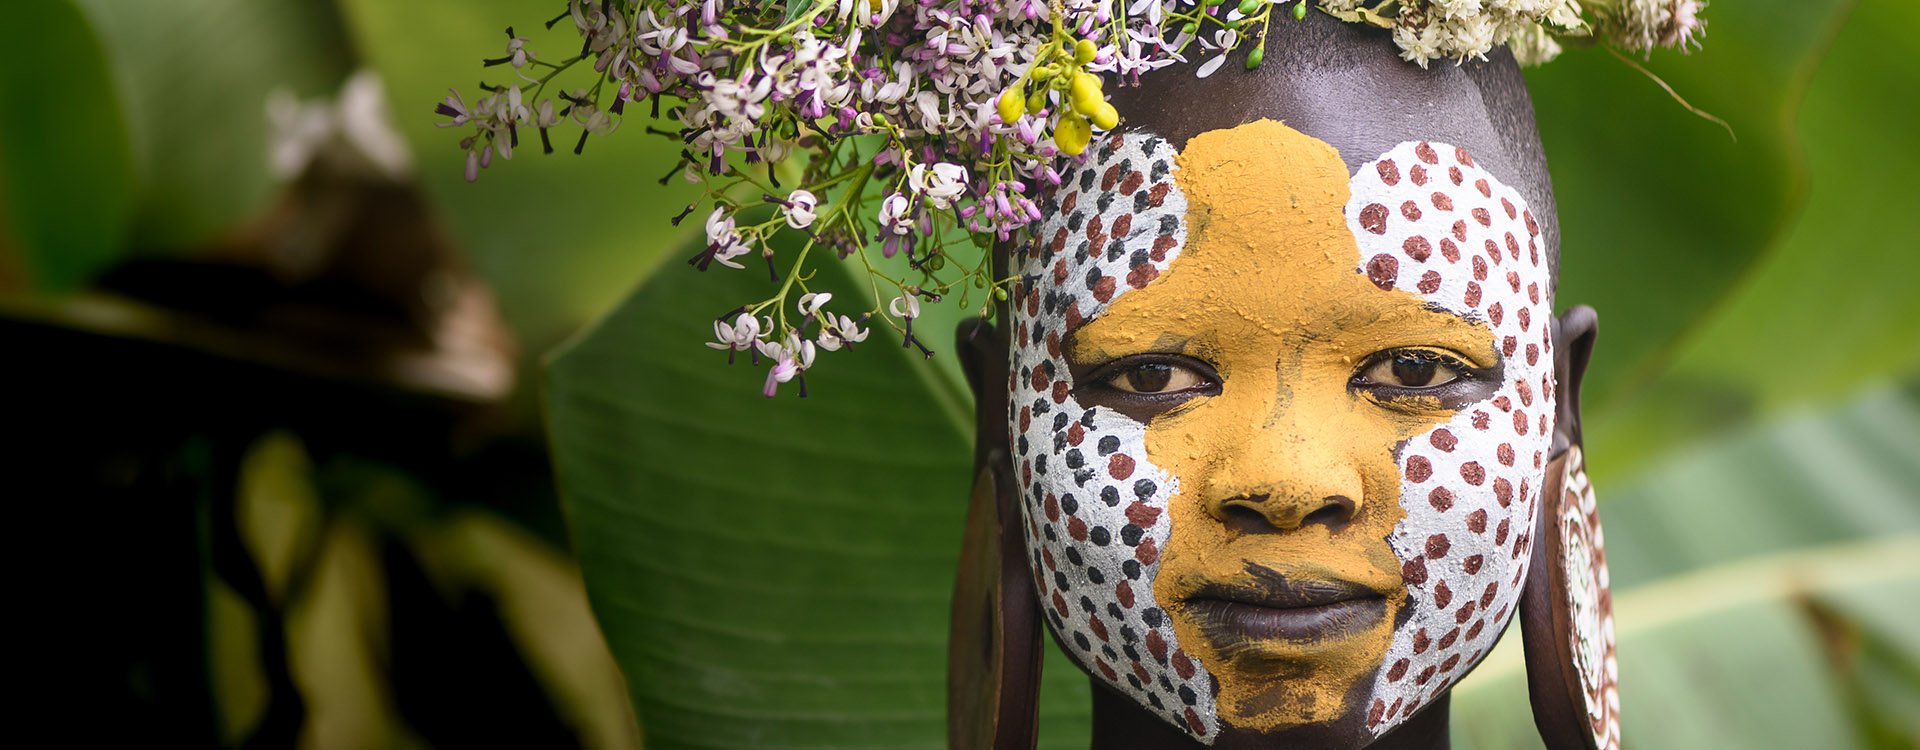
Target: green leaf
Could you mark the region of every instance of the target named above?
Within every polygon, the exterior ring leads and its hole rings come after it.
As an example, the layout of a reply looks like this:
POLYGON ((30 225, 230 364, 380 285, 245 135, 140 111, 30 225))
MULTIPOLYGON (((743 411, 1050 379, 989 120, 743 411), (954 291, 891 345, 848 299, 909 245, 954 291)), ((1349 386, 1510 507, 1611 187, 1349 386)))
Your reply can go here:
POLYGON ((1920 461, 1920 397, 1886 384, 1866 391, 1853 401, 1823 410, 1803 409, 1758 428, 1739 431, 1680 452, 1612 485, 1596 480, 1615 585, 1629 587, 1677 573, 1752 556, 1870 536, 1920 532, 1920 461))
POLYGON ((331 95, 349 69, 349 52, 332 3, 315 0, 171 0, 162 4, 140 0, 70 0, 97 29, 115 86, 89 94, 114 97, 125 112, 139 187, 131 231, 142 250, 195 248, 266 207, 278 189, 269 168, 267 95, 282 86, 301 96, 331 95))
MULTIPOLYGON (((1715 568, 1631 591, 1615 597, 1624 747, 1785 748, 1866 746, 1866 731, 1904 733, 1900 747, 1920 739, 1920 727, 1887 708, 1920 701, 1920 674, 1881 683, 1872 695, 1853 687, 1879 666, 1859 658, 1870 653, 1884 661, 1920 664, 1920 545, 1920 535, 1846 544, 1715 568)), ((1524 664, 1511 636, 1455 692, 1453 737, 1460 746, 1486 750, 1541 747, 1526 698, 1524 664)))
MULTIPOLYGON (((80 287, 122 254, 133 197, 134 171, 123 114, 112 93, 114 85, 96 30, 72 5, 62 2, 8 3, 0 12, 0 27, 26 31, 14 34, 17 59, 41 62, 5 66, 0 81, 0 183, 0 227, 18 245, 30 284, 42 290, 63 291, 80 287)), ((0 236, 0 251, 10 242, 0 236)))
POLYGON ((1714 310, 1750 267, 1790 228, 1805 198, 1805 168, 1795 152, 1794 113, 1821 57, 1853 3, 1842 0, 1759 0, 1715 4, 1708 10, 1709 34, 1702 49, 1687 55, 1660 51, 1646 65, 1695 105, 1728 121, 1738 135, 1737 143, 1719 126, 1688 113, 1649 79, 1599 48, 1577 49, 1527 73, 1553 177, 1563 236, 1558 305, 1590 304, 1600 311, 1605 332, 1586 385, 1586 405, 1601 411, 1663 369, 1673 346, 1695 321, 1714 310))
MULTIPOLYGON (((569 123, 552 131, 556 153, 543 156, 536 133, 527 131, 513 161, 495 161, 476 184, 465 183, 460 130, 439 128, 434 106, 454 87, 473 102, 479 80, 504 85, 515 76, 510 66, 481 67, 482 59, 502 56, 507 40, 503 30, 511 24, 544 59, 560 62, 578 52, 580 42, 569 18, 549 30, 542 27, 565 3, 529 3, 518 0, 342 0, 340 6, 364 61, 382 74, 400 132, 412 147, 420 179, 474 264, 493 286, 501 311, 530 357, 537 357, 613 306, 663 253, 678 247, 704 216, 692 216, 684 228, 668 224, 695 197, 693 186, 676 176, 665 189, 655 183, 679 160, 679 141, 646 134, 648 108, 637 105, 627 110, 627 122, 611 136, 590 138, 582 157, 570 153, 579 131, 569 123)), ((554 81, 569 88, 590 86, 592 69, 584 65, 554 81)), ((711 331, 675 343, 695 347, 711 331)))
MULTIPOLYGON (((725 354, 698 345, 712 334, 712 316, 771 291, 763 275, 720 268, 700 275, 677 263, 665 267, 590 333, 554 357, 547 389, 557 469, 596 613, 624 670, 650 747, 942 747, 947 606, 972 459, 967 415, 928 401, 946 377, 882 329, 852 352, 830 353, 806 382, 811 397, 800 399, 792 382, 772 401, 758 395, 767 368, 742 361, 728 368, 725 354)), ((1050 703, 1049 713, 1065 725, 1086 694, 1078 674, 1057 665, 1049 686, 1075 704, 1050 703)), ((864 297, 843 266, 828 263, 812 284, 849 300, 864 297)))
MULTIPOLYGON (((1811 79, 1796 122, 1808 180, 1803 210, 1789 229, 1672 348, 1664 369, 1638 389, 1590 411, 1589 448, 1611 460, 1595 469, 1600 480, 1691 441, 1800 404, 1831 402, 1895 373, 1920 373, 1920 296, 1912 293, 1912 279, 1920 273, 1920 212, 1912 211, 1912 191, 1896 185, 1894 176, 1920 171, 1920 158, 1903 128, 1882 125, 1920 121, 1920 100, 1887 92, 1920 90, 1920 69, 1911 64, 1920 45, 1906 30, 1920 26, 1920 4, 1879 0, 1863 3, 1841 30, 1811 79)), ((1629 356, 1639 334, 1603 305, 1598 362, 1629 356)))
POLYGON ((786 14, 782 25, 789 24, 798 19, 812 7, 818 4, 823 0, 786 0, 786 14))

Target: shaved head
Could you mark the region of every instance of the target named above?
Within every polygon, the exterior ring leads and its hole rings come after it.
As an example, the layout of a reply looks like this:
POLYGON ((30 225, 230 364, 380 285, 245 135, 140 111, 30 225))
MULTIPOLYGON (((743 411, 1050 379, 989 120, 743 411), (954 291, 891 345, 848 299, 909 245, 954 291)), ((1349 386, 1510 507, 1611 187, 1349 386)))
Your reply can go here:
POLYGON ((1426 70, 1400 59, 1386 30, 1343 22, 1319 12, 1300 20, 1276 19, 1267 33, 1263 65, 1252 71, 1243 70, 1241 53, 1208 79, 1193 79, 1194 70, 1206 60, 1189 47, 1190 61, 1149 74, 1141 86, 1113 89, 1113 103, 1123 116, 1121 131, 1147 130, 1182 149, 1193 136, 1266 118, 1276 120, 1336 147, 1350 172, 1404 141, 1435 140, 1466 148, 1477 161, 1517 190, 1539 218, 1550 267, 1558 271, 1559 235, 1552 187, 1524 79, 1505 46, 1490 52, 1487 60, 1455 65, 1438 61, 1426 70))

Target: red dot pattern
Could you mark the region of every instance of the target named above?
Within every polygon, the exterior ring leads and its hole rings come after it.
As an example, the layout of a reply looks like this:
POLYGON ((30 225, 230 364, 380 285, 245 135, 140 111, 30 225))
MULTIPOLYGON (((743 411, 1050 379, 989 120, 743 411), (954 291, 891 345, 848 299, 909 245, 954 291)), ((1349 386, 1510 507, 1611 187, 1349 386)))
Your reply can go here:
POLYGON ((1530 556, 1530 533, 1539 503, 1541 457, 1549 447, 1554 408, 1548 318, 1548 270, 1540 261, 1538 226, 1521 196, 1478 165, 1464 149, 1437 143, 1404 143, 1356 172, 1346 213, 1360 248, 1355 270, 1381 289, 1415 294, 1430 306, 1485 324, 1492 333, 1488 349, 1501 352, 1500 387, 1487 400, 1457 411, 1447 422, 1400 445, 1397 456, 1402 474, 1401 503, 1407 514, 1388 539, 1402 562, 1402 577, 1409 589, 1409 614, 1397 630, 1370 698, 1366 724, 1376 736, 1392 729, 1449 689, 1487 653, 1513 611, 1530 556))

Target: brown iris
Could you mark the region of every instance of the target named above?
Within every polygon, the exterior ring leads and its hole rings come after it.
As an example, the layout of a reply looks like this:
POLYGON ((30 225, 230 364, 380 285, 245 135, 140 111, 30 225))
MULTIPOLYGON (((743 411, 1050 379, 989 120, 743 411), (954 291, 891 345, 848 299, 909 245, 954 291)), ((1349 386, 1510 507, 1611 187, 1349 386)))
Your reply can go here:
POLYGON ((1356 385, 1383 386, 1394 388, 1428 388, 1442 386, 1471 375, 1472 369, 1456 358, 1436 351, 1423 349, 1395 349, 1375 355, 1361 370, 1356 377, 1356 385))
POLYGON ((1209 383, 1208 376, 1191 367, 1171 362, 1150 360, 1136 363, 1123 363, 1118 367, 1110 367, 1103 381, 1106 385, 1122 392, 1145 395, 1178 393, 1203 387, 1209 383))

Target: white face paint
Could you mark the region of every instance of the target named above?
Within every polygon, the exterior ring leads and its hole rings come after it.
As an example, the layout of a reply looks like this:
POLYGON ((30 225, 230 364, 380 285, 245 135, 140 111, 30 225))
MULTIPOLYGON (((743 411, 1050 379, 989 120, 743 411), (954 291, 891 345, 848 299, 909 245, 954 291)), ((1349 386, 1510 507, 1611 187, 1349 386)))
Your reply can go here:
POLYGON ((1431 305, 1489 325, 1503 357, 1503 383, 1491 398, 1460 410, 1449 422, 1404 444, 1397 456, 1402 470, 1401 504, 1407 515, 1389 537, 1410 592, 1410 617, 1397 629, 1375 684, 1366 719, 1376 735, 1385 732, 1449 689, 1489 651, 1513 613, 1526 572, 1555 413, 1550 326, 1550 278, 1538 225, 1521 196, 1478 166, 1465 151, 1442 143, 1404 143, 1359 169, 1352 179, 1346 216, 1361 249, 1357 270, 1381 287, 1412 292, 1431 305))
POLYGON ((1022 282, 1016 304, 1010 427, 1027 524, 1027 542, 1042 608, 1062 646, 1091 674, 1200 739, 1210 740, 1217 731, 1209 677, 1179 646, 1168 617, 1155 600, 1151 582, 1171 527, 1164 509, 1176 490, 1176 479, 1146 460, 1145 425, 1110 409, 1083 407, 1075 397, 1061 339, 1084 321, 1098 316, 1120 293, 1144 286, 1175 259, 1186 236, 1186 201, 1173 181, 1174 149, 1163 139, 1135 132, 1098 143, 1051 198, 1035 243, 1018 254, 1022 282))
MULTIPOLYGON (((1383 735, 1446 690, 1482 658, 1510 618, 1525 570, 1554 411, 1549 329, 1549 275, 1536 225, 1520 197, 1449 145, 1408 142, 1365 165, 1351 179, 1345 219, 1359 249, 1353 268, 1383 290, 1405 291, 1435 308, 1487 325, 1502 356, 1501 381, 1492 396, 1459 409, 1448 421, 1394 448, 1401 475, 1399 502, 1406 515, 1385 539, 1401 562, 1408 599, 1361 710, 1367 732, 1383 735)), ((1172 528, 1167 504, 1179 495, 1179 479, 1147 458, 1146 424, 1105 407, 1081 405, 1061 344, 1069 333, 1105 312, 1120 295, 1145 287, 1173 264, 1187 239, 1187 199, 1174 182, 1175 156, 1166 140, 1132 132, 1097 145, 1057 191, 1032 245, 1015 254, 1022 281, 1014 301, 1010 426, 1035 581, 1047 619, 1064 647, 1090 674, 1207 744, 1222 730, 1212 673, 1180 643, 1153 587, 1172 528)))

